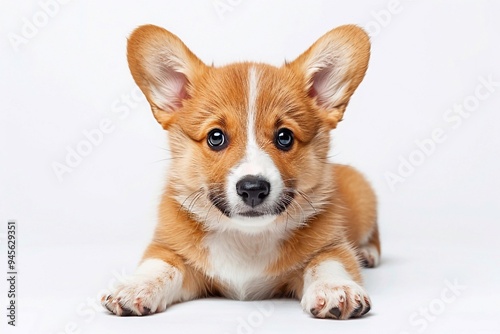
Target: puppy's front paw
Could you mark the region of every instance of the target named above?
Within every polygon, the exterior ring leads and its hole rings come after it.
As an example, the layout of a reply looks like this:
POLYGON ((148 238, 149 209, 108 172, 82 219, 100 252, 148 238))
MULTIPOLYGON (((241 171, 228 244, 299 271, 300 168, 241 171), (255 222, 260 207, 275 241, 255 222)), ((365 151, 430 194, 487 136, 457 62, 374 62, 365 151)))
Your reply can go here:
POLYGON ((320 318, 346 319, 360 317, 367 313, 370 309, 371 302, 365 290, 359 285, 353 281, 347 281, 335 283, 323 282, 318 281, 311 284, 305 292, 302 299, 301 304, 304 310, 315 317, 320 318))
POLYGON ((166 303, 162 302, 163 287, 158 286, 157 282, 151 281, 146 279, 140 280, 136 278, 134 279, 138 281, 131 281, 125 284, 120 285, 113 294, 108 295, 101 297, 101 302, 103 306, 116 315, 120 316, 141 315, 146 315, 164 311, 166 308, 166 303))
POLYGON ((150 259, 141 264, 135 274, 124 283, 120 284, 112 294, 102 296, 101 303, 105 308, 114 314, 120 316, 136 316, 147 315, 161 312, 179 296, 182 284, 182 280, 181 273, 174 267, 160 260, 150 259))
POLYGON ((358 252, 359 255, 361 259, 361 263, 364 267, 369 268, 373 268, 377 266, 380 262, 380 255, 378 250, 375 246, 371 245, 364 245, 366 246, 361 246, 358 252))

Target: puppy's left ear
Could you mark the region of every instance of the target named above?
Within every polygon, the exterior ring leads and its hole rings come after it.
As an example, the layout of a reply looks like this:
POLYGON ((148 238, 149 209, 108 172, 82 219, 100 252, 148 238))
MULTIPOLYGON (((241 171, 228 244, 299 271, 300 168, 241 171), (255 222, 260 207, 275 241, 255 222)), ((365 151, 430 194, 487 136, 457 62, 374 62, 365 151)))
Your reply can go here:
POLYGON ((363 29, 354 25, 345 25, 332 30, 324 35, 318 40, 306 51, 290 64, 286 65, 296 71, 304 80, 305 88, 310 96, 314 99, 321 112, 326 116, 327 123, 333 128, 341 121, 346 107, 352 94, 364 77, 368 64, 370 53, 370 46, 369 37, 363 29))
POLYGON ((131 34, 127 46, 127 58, 132 75, 135 81, 145 95, 150 104, 154 115, 158 122, 167 130, 175 120, 178 110, 182 108, 184 100, 190 98, 190 90, 197 74, 202 73, 206 67, 187 47, 177 36, 162 28, 152 25, 146 25, 138 28, 131 34))

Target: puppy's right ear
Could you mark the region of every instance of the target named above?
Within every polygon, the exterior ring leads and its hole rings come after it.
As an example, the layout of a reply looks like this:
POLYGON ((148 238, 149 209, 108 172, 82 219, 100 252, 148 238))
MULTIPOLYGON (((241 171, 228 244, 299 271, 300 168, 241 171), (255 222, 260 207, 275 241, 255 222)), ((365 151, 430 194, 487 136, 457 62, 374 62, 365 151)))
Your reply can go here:
POLYGON ((177 36, 162 28, 152 25, 145 25, 138 28, 132 33, 128 40, 127 53, 129 67, 135 81, 145 95, 151 106, 154 116, 164 129, 168 129, 173 120, 176 110, 182 107, 183 100, 188 99, 192 81, 197 70, 205 66, 184 44, 177 36))

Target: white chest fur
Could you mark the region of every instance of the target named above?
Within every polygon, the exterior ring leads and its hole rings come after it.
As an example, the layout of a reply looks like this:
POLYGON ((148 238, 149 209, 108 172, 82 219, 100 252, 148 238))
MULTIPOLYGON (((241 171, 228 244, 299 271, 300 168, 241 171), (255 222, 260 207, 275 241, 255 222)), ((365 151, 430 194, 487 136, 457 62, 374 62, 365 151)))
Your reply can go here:
POLYGON ((266 235, 247 235, 240 232, 231 231, 214 233, 206 237, 205 244, 209 252, 209 263, 210 267, 207 270, 207 275, 220 281, 225 287, 223 294, 227 297, 241 300, 258 299, 262 299, 270 297, 271 290, 275 287, 275 281, 276 279, 266 274, 265 270, 279 255, 280 238, 274 234, 266 235))

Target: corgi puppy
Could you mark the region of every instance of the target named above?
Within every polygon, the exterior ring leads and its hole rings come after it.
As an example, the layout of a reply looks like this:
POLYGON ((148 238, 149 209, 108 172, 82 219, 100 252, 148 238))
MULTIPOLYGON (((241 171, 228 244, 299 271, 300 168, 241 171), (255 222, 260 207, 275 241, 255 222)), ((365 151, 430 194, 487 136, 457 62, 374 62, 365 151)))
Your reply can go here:
POLYGON ((205 65, 173 34, 157 26, 147 25, 138 28, 129 37, 127 49, 129 66, 134 79, 150 103, 154 117, 168 133, 171 158, 168 182, 159 207, 158 224, 152 241, 135 273, 110 294, 102 297, 102 305, 115 315, 146 315, 164 311, 170 304, 210 296, 220 296, 241 300, 254 300, 281 297, 298 298, 305 312, 316 318, 344 319, 360 317, 370 311, 371 301, 361 282, 360 266, 373 267, 379 263, 380 247, 377 223, 376 197, 368 182, 352 167, 328 163, 330 132, 341 121, 351 96, 364 77, 370 54, 369 38, 361 28, 353 25, 342 26, 328 32, 296 59, 279 67, 258 63, 245 62, 219 67, 205 65))

